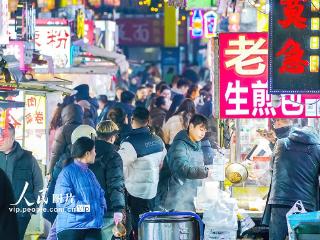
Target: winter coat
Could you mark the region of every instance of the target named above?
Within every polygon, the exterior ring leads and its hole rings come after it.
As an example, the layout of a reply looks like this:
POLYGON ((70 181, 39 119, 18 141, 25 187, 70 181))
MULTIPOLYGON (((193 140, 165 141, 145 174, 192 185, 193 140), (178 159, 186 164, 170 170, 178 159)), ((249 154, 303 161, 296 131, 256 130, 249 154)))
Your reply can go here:
MULTIPOLYGON (((288 137, 290 133, 292 130, 292 126, 285 126, 287 127, 283 127, 281 128, 275 129, 275 132, 277 139, 280 139, 288 137)), ((271 150, 273 151, 275 146, 275 144, 271 143, 269 145, 271 150)))
POLYGON ((162 128, 165 122, 166 115, 167 113, 164 109, 158 108, 153 108, 150 112, 150 126, 155 127, 162 128))
POLYGON ((69 151, 69 145, 71 145, 71 135, 74 130, 75 129, 80 125, 83 123, 83 112, 82 107, 76 104, 69 104, 71 105, 67 105, 62 111, 62 115, 61 113, 62 118, 63 126, 56 130, 55 139, 53 144, 51 158, 50 163, 48 169, 48 173, 50 173, 51 174, 55 165, 62 155, 69 151))
MULTIPOLYGON (((32 155, 32 153, 21 148, 20 144, 18 142, 14 142, 13 150, 9 154, 5 154, 2 152, 0 152, 0 167, 7 175, 12 185, 14 196, 15 202, 11 204, 17 203, 20 198, 23 191, 26 183, 29 184, 24 195, 28 202, 32 204, 31 206, 28 206, 26 201, 23 198, 17 206, 17 208, 22 209, 24 208, 29 209, 38 207, 37 202, 38 197, 41 193, 40 192, 43 188, 43 182, 41 170, 36 159, 32 155)), ((26 212, 23 213, 22 210, 17 214, 19 217, 23 217, 30 216, 30 213, 26 212)))
POLYGON ((135 197, 145 199, 151 199, 155 197, 157 192, 157 187, 159 180, 159 173, 167 152, 161 139, 157 136, 152 134, 148 128, 144 127, 145 128, 136 129, 132 130, 129 136, 121 142, 119 153, 123 161, 123 168, 126 188, 129 194, 135 197))
POLYGON ((119 154, 118 154, 114 145, 102 140, 98 140, 95 142, 96 158, 95 163, 89 166, 89 167, 95 175, 102 188, 105 192, 105 198, 107 203, 108 209, 108 216, 113 217, 113 212, 122 212, 125 208, 125 197, 124 186, 123 165, 122 160, 119 154))
POLYGON ((1 168, 0 170, 0 223, 0 236, 6 236, 13 240, 17 240, 19 239, 18 232, 18 224, 16 216, 16 213, 10 211, 9 209, 11 204, 15 203, 15 201, 11 184, 8 178, 5 173, 1 168))
POLYGON ((171 145, 176 135, 181 131, 185 129, 183 121, 183 118, 181 114, 179 114, 171 117, 164 125, 162 129, 163 129, 163 133, 164 141, 165 143, 171 145))
POLYGON ((285 205, 291 207, 296 201, 301 200, 308 211, 314 211, 319 210, 318 201, 319 203, 318 191, 319 187, 319 183, 318 179, 320 166, 320 139, 317 133, 308 128, 303 128, 301 129, 295 129, 290 133, 289 137, 278 140, 275 149, 274 157, 272 181, 268 204, 285 205))
POLYGON ((208 174, 208 170, 204 164, 203 155, 200 142, 192 142, 189 137, 187 131, 183 130, 177 134, 168 152, 168 164, 171 174, 169 182, 168 191, 165 202, 165 209, 174 209, 178 211, 195 211, 193 201, 197 193, 197 187, 201 185, 201 179, 207 178, 208 174))
POLYGON ((103 218, 106 207, 106 203, 104 197, 104 192, 92 171, 88 167, 88 166, 75 160, 62 170, 58 178, 55 189, 56 196, 62 196, 57 202, 57 208, 60 209, 57 216, 56 225, 57 233, 70 229, 101 229, 103 225, 103 218), (72 200, 70 199, 70 195, 72 195, 72 200))

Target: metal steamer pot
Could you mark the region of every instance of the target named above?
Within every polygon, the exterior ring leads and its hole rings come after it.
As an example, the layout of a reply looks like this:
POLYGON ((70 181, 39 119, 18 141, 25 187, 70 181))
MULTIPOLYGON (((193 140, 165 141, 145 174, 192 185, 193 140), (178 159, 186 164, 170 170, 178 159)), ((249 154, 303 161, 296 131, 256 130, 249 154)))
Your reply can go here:
POLYGON ((150 212, 142 215, 139 222, 139 240, 181 240, 203 240, 203 223, 201 219, 197 214, 190 212, 150 212))

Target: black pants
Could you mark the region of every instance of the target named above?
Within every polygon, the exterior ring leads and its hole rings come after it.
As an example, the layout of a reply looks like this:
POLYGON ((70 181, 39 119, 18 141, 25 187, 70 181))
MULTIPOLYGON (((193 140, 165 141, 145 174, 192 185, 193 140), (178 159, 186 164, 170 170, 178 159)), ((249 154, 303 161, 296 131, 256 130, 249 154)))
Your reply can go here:
POLYGON ((269 226, 269 240, 285 240, 288 235, 288 230, 286 216, 287 212, 292 208, 290 207, 283 206, 279 207, 275 207, 271 207, 271 216, 269 226))
POLYGON ((145 199, 137 198, 128 194, 128 204, 130 208, 131 212, 132 222, 132 229, 133 227, 135 237, 139 236, 138 235, 138 225, 140 217, 138 217, 142 214, 153 210, 154 200, 155 199, 147 200, 149 199, 145 199))
POLYGON ((59 233, 58 234, 58 240, 102 240, 101 231, 101 229, 81 229, 77 230, 69 229, 71 230, 66 230, 59 233))
POLYGON ((31 216, 26 216, 28 217, 17 217, 19 233, 19 239, 22 240, 24 239, 24 236, 26 232, 26 230, 31 219, 31 216))

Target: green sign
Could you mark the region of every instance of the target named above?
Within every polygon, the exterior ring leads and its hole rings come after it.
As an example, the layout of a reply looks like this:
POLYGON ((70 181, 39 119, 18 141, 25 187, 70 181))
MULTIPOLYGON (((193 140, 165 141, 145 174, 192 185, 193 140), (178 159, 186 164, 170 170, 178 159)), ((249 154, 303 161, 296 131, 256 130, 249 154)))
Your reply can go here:
POLYGON ((215 7, 216 5, 216 0, 187 0, 187 9, 199 9, 215 7))

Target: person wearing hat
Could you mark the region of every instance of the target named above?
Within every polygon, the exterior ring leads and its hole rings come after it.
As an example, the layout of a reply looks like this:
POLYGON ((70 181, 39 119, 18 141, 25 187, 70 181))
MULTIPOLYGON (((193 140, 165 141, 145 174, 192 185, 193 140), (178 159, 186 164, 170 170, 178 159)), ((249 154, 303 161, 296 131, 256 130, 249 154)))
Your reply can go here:
POLYGON ((122 160, 117 151, 117 147, 114 145, 119 129, 113 121, 109 120, 100 122, 97 126, 97 140, 95 141, 96 151, 96 156, 95 163, 89 167, 94 173, 105 192, 105 197, 108 208, 104 221, 104 226, 102 230, 103 240, 109 240, 113 237, 112 228, 123 220, 123 215, 125 208, 125 195, 124 186, 123 165, 122 160))
POLYGON ((74 99, 76 103, 78 103, 83 100, 85 100, 89 102, 90 104, 90 115, 92 118, 92 119, 94 126, 96 126, 98 118, 97 109, 98 111, 99 106, 96 98, 91 98, 89 92, 89 85, 85 84, 81 84, 74 88, 74 89, 76 92, 74 95, 74 99))

